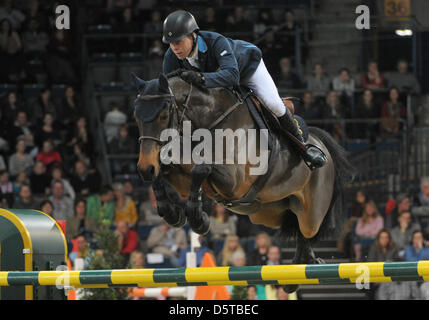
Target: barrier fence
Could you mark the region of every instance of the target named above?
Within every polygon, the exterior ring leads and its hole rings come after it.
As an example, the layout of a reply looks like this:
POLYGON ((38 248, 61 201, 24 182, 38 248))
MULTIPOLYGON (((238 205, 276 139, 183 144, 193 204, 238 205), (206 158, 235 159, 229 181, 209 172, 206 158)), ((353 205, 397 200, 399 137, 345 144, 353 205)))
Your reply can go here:
POLYGON ((24 285, 59 286, 78 288, 106 288, 110 286, 127 287, 167 287, 190 286, 273 284, 312 284, 365 283, 399 281, 429 281, 429 261, 416 261, 414 262, 385 262, 351 263, 308 265, 292 265, 229 267, 209 267, 166 269, 141 269, 107 270, 61 271, 15 272, 0 272, 0 286, 20 286, 24 285))

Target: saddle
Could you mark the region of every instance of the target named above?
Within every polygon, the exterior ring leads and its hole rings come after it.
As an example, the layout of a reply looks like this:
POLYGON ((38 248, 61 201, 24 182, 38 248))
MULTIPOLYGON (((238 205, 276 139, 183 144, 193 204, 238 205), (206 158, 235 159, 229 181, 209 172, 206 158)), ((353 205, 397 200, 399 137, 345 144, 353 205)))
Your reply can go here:
MULTIPOLYGON (((277 118, 257 97, 251 90, 243 87, 233 89, 234 93, 238 96, 239 100, 246 104, 252 117, 259 129, 267 129, 268 133, 268 148, 270 152, 268 162, 268 170, 264 175, 260 175, 252 185, 244 196, 238 199, 231 200, 227 200, 217 193, 208 178, 208 183, 215 194, 215 200, 225 207, 232 210, 237 207, 241 208, 246 207, 246 213, 249 214, 258 211, 261 205, 260 200, 255 197, 264 186, 270 176, 275 164, 279 151, 287 145, 279 141, 278 137, 282 137, 284 131, 281 126, 277 118)), ((303 131, 304 140, 308 139, 308 129, 305 123, 301 117, 295 116, 303 131)), ((293 105, 288 97, 283 99, 285 105, 293 113, 293 105)))

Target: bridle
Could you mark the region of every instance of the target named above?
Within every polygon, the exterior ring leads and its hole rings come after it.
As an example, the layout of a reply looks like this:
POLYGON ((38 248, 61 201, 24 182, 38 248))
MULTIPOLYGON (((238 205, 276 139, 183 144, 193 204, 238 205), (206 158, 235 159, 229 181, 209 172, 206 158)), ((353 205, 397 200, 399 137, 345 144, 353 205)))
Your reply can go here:
MULTIPOLYGON (((146 101, 155 100, 153 99, 169 98, 171 103, 170 102, 170 107, 168 113, 170 116, 172 112, 171 109, 175 112, 178 120, 178 125, 180 136, 182 133, 182 124, 184 116, 189 106, 189 102, 191 95, 193 86, 194 85, 190 84, 190 88, 186 98, 185 103, 181 106, 183 106, 182 114, 179 116, 180 111, 174 94, 170 86, 168 88, 170 93, 158 95, 144 95, 138 94, 137 99, 146 101)), ((163 141, 156 137, 143 135, 138 138, 139 143, 145 140, 152 140, 156 142, 162 146, 166 144, 166 141, 163 141)), ((172 118, 171 116, 169 126, 170 127, 171 122, 172 118)))
MULTIPOLYGON (((180 109, 177 103, 176 98, 170 86, 168 88, 170 93, 158 95, 143 95, 139 94, 136 99, 147 101, 163 98, 169 98, 171 102, 170 107, 168 114, 171 115, 171 107, 176 114, 178 121, 178 126, 179 136, 182 137, 182 125, 185 114, 188 109, 192 91, 193 87, 191 82, 190 88, 184 103, 182 112, 179 118, 180 109)), ((230 107, 211 123, 208 127, 210 131, 220 123, 231 113, 246 100, 250 92, 243 98, 236 93, 237 98, 237 102, 230 107)), ((138 138, 139 144, 145 140, 151 140, 156 142, 163 147, 167 142, 163 141, 156 137, 143 135, 138 138)), ((170 121, 168 126, 169 128, 173 117, 170 117, 170 121)))

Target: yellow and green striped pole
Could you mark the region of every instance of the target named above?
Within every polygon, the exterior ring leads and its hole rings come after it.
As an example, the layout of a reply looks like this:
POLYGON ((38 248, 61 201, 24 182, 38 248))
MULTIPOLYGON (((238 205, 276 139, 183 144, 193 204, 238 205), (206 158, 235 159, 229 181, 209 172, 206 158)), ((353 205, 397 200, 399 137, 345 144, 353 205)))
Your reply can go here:
POLYGON ((394 281, 429 281, 429 261, 416 261, 414 262, 382 262, 303 265, 252 266, 238 267, 210 267, 163 269, 140 269, 106 270, 60 271, 20 272, 0 272, 0 286, 31 285, 46 285, 69 286, 76 288, 105 288, 110 286, 133 287, 167 287, 190 286, 231 285, 269 284, 309 284, 389 282, 394 281))

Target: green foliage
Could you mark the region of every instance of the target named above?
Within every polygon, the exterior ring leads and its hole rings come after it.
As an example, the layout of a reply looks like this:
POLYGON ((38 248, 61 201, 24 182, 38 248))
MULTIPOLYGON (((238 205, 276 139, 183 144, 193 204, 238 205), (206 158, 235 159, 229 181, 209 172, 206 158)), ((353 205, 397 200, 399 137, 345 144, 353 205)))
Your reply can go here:
MULTIPOLYGON (((89 254, 89 264, 86 270, 120 269, 127 267, 123 257, 120 253, 116 234, 110 230, 110 221, 104 221, 100 223, 100 227, 95 236, 98 246, 98 251, 91 250, 89 254)), ((124 300, 128 299, 127 288, 113 288, 99 289, 84 289, 82 300, 124 300)))
POLYGON ((231 296, 231 300, 248 300, 248 293, 247 286, 234 286, 231 296))

